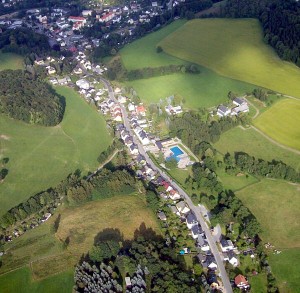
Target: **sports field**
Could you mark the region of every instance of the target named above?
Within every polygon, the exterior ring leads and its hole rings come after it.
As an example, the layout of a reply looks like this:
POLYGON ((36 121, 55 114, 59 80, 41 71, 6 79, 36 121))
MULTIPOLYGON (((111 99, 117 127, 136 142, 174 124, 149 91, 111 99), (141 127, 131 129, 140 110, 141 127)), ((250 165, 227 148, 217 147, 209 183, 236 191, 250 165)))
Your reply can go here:
POLYGON ((300 202, 299 198, 300 194, 300 185, 293 185, 283 181, 277 180, 265 179, 258 183, 245 188, 235 193, 252 212, 257 218, 263 229, 261 234, 262 240, 270 242, 279 249, 300 247, 300 234, 296 232, 300 230, 300 216, 299 212, 300 206, 300 202))
POLYGON ((274 50, 263 42, 262 31, 258 20, 250 19, 196 19, 186 23, 159 43, 163 50, 173 56, 205 66, 222 75, 257 85, 290 95, 300 97, 300 70, 297 66, 287 62, 282 61, 276 54, 274 50))
POLYGON ((23 69, 23 60, 22 56, 16 55, 18 54, 8 53, 2 53, 0 50, 0 70, 10 69, 14 70, 19 69, 23 69))
POLYGON ((253 129, 244 130, 238 127, 236 127, 222 134, 218 142, 215 143, 214 146, 217 150, 223 154, 228 152, 232 153, 237 152, 245 152, 251 155, 268 161, 272 161, 274 159, 278 161, 282 161, 300 171, 300 156, 292 152, 286 150, 274 144, 253 129))
POLYGON ((56 92, 66 97, 66 109, 63 121, 57 127, 45 127, 33 125, 29 125, 17 120, 13 120, 4 115, 0 115, 0 158, 9 157, 9 162, 5 167, 10 171, 4 181, 0 185, 0 197, 1 201, 0 210, 0 215, 10 208, 16 205, 34 194, 57 184, 70 173, 75 171, 78 168, 84 172, 95 169, 98 164, 96 159, 100 152, 107 148, 111 141, 111 138, 106 129, 104 118, 99 115, 95 109, 86 104, 84 100, 73 90, 65 87, 59 87, 56 92))
POLYGON ((254 121, 254 125, 256 126, 269 136, 274 139, 283 144, 296 149, 300 150, 300 100, 289 99, 285 99, 278 102, 268 110, 262 114, 256 119, 254 121))
MULTIPOLYGON (((201 73, 196 75, 180 73, 158 77, 125 82, 126 85, 133 87, 141 98, 148 103, 157 102, 160 100, 172 95, 177 95, 186 101, 184 106, 189 108, 196 109, 200 107, 210 107, 226 101, 228 92, 231 91, 241 94, 253 90, 254 86, 249 84, 221 76, 206 68, 200 66, 201 73)), ((156 67, 174 64, 186 64, 186 61, 174 57, 164 52, 157 53, 156 48, 159 43, 170 34, 181 28, 187 21, 179 20, 126 46, 120 52, 122 61, 126 69, 130 70, 147 67, 156 67)))
MULTIPOLYGON (((94 243, 95 239, 99 232, 106 231, 110 233, 115 229, 121 233, 125 239, 132 239, 135 230, 139 228, 143 222, 147 228, 152 228, 159 235, 160 231, 157 220, 152 211, 146 206, 145 199, 136 195, 122 195, 87 203, 77 207, 72 207, 62 208, 44 224, 33 230, 31 230, 21 237, 6 245, 7 252, 2 259, 3 263, 0 269, 0 274, 19 268, 26 268, 30 263, 30 272, 26 269, 19 270, 16 279, 21 281, 19 285, 31 282, 31 278, 36 283, 40 280, 48 280, 49 276, 57 274, 57 279, 62 274, 66 274, 78 261, 82 255, 87 253, 94 243), (52 228, 55 220, 60 214, 59 228, 55 234, 52 228), (64 249, 63 244, 68 238, 68 246, 64 249)), ((15 276, 15 272, 2 275, 0 279, 9 286, 9 280, 15 276)), ((43 292, 35 290, 32 292, 43 292)))

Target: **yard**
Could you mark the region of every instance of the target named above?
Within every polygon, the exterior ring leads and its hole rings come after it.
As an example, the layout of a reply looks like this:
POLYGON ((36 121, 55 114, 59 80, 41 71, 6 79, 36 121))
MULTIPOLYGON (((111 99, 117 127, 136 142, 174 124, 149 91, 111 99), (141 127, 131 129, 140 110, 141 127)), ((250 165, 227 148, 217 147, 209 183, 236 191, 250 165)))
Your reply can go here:
POLYGON ((254 125, 256 126, 269 136, 280 143, 296 149, 300 150, 300 130, 299 126, 300 124, 300 100, 289 99, 285 99, 278 102, 268 110, 261 115, 254 121, 254 125))
MULTIPOLYGON (((89 202, 80 206, 62 208, 44 224, 28 232, 11 243, 6 245, 7 253, 2 257, 3 264, 0 270, 0 274, 13 270, 17 268, 27 267, 30 263, 31 275, 25 279, 39 280, 55 274, 59 275, 75 265, 82 255, 87 253, 94 243, 96 237, 100 232, 104 232, 110 235, 118 231, 123 235, 124 239, 132 239, 135 231, 143 222, 147 228, 152 228, 156 233, 160 234, 160 229, 156 218, 152 211, 146 206, 145 199, 141 198, 137 195, 122 195, 96 201, 89 202), (60 214, 59 228, 55 234, 53 230, 53 224, 60 214)), ((0 277, 6 279, 5 275, 9 278, 15 273, 9 273, 1 276, 0 277)))
POLYGON ((19 55, 11 53, 2 53, 0 50, 0 70, 10 69, 15 70, 19 69, 23 69, 24 65, 23 64, 23 57, 19 55))
POLYGON ((84 174, 97 168, 97 156, 111 143, 111 138, 106 129, 104 118, 98 114, 96 110, 87 104, 74 90, 63 87, 58 87, 57 92, 66 98, 66 110, 62 123, 54 127, 45 127, 26 124, 20 121, 11 119, 4 115, 0 115, 0 158, 8 157, 9 161, 6 167, 9 171, 7 176, 4 182, 0 184, 1 203, 0 210, 0 216, 9 209, 23 201, 34 194, 57 184, 70 173, 79 168, 84 174))
MULTIPOLYGON (((233 91, 242 94, 248 91, 252 91, 254 87, 252 85, 221 76, 204 67, 200 67, 201 74, 196 74, 178 73, 164 76, 125 82, 126 85, 133 87, 141 98, 148 103, 153 103, 172 95, 177 95, 185 100, 185 107, 196 109, 200 107, 210 107, 226 101, 228 92, 233 91)), ((155 67, 164 66, 172 64, 185 64, 187 62, 169 55, 164 52, 157 53, 156 48, 160 41, 161 41, 169 35, 178 30, 185 24, 185 20, 175 21, 175 22, 126 46, 120 52, 122 61, 126 69, 130 70, 147 67, 155 67)))
POLYGON ((245 152, 251 155, 268 161, 272 161, 274 159, 278 161, 282 161, 287 164, 295 168, 299 171, 300 169, 300 162, 299 155, 295 154, 280 147, 274 144, 268 140, 259 133, 252 129, 243 130, 239 127, 236 127, 222 134, 220 139, 214 146, 217 150, 223 154, 227 152, 233 153, 236 152, 245 152))
POLYGON ((294 96, 300 97, 300 69, 294 64, 282 61, 271 47, 265 44, 262 37, 262 31, 258 20, 252 19, 197 19, 188 22, 164 39, 159 44, 163 50, 171 55, 181 59, 199 64, 207 67, 224 76, 232 78, 294 96))

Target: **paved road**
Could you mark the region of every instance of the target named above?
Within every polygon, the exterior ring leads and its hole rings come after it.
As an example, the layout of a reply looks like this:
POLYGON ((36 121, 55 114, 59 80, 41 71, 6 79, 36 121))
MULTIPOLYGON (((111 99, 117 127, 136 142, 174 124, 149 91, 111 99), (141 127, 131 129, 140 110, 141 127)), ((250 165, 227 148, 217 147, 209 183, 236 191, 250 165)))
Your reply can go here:
MULTIPOLYGON (((145 151, 143 146, 133 133, 132 129, 131 129, 126 109, 125 109, 124 105, 121 105, 122 115, 123 115, 124 125, 129 132, 133 138, 134 143, 138 146, 139 151, 145 158, 147 162, 151 167, 152 169, 157 171, 165 180, 171 183, 174 188, 178 190, 178 191, 183 197, 190 208, 194 213, 203 230, 205 233, 212 252, 216 260, 222 281, 223 282, 224 292, 228 293, 232 292, 232 288, 228 277, 219 251, 212 235, 209 228, 203 218, 200 211, 199 207, 194 205, 192 201, 186 192, 175 182, 163 171, 156 166, 148 155, 145 151)), ((100 80, 104 83, 108 90, 109 96, 112 99, 116 102, 118 102, 114 95, 114 92, 109 82, 101 77, 100 80)))

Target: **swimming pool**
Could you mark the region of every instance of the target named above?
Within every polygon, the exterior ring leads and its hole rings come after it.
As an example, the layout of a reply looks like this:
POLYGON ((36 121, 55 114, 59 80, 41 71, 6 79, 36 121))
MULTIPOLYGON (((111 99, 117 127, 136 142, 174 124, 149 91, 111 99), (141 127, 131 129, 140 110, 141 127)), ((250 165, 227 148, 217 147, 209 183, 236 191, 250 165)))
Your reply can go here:
POLYGON ((169 160, 173 158, 176 159, 177 163, 180 159, 179 156, 185 153, 177 146, 171 148, 170 149, 172 153, 173 154, 166 159, 169 160))

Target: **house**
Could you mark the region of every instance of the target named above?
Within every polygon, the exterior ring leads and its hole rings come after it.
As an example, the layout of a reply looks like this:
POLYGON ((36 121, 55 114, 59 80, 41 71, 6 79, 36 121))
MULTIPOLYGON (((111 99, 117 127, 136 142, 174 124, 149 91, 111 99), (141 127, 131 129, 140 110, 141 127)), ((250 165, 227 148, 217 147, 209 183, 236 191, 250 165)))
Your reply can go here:
POLYGON ((111 20, 115 17, 115 13, 114 12, 110 12, 100 17, 99 21, 102 22, 109 22, 111 20))
POLYGON ((218 285, 217 277, 215 273, 215 271, 211 270, 209 272, 208 270, 207 277, 207 281, 210 286, 214 288, 218 288, 219 284, 218 285))
POLYGON ((203 233, 203 232, 199 225, 195 225, 191 228, 191 232, 193 239, 197 239, 200 234, 203 233))
POLYGON ((47 221, 51 216, 51 213, 46 213, 41 220, 43 222, 47 221))
POLYGON ((131 136, 129 136, 125 138, 124 142, 127 147, 128 147, 133 144, 133 140, 131 136))
POLYGON ((187 214, 190 210, 189 208, 184 201, 182 201, 178 203, 177 202, 176 207, 179 212, 179 213, 183 214, 187 214))
POLYGON ((144 106, 142 105, 138 105, 140 106, 136 106, 136 110, 137 114, 141 115, 142 116, 146 116, 146 110, 144 106))
POLYGON ((146 161, 143 155, 138 155, 136 159, 136 161, 140 164, 145 164, 146 162, 146 161))
POLYGON ((171 211, 173 214, 177 214, 177 208, 174 206, 170 206, 171 211))
POLYGON ((242 106, 240 105, 247 103, 244 99, 240 98, 234 98, 236 99, 232 99, 234 100, 232 101, 234 105, 238 106, 242 106))
POLYGON ((51 66, 47 66, 46 68, 48 72, 49 75, 53 74, 57 73, 56 72, 55 68, 51 66))
POLYGON ((215 259, 213 255, 207 255, 206 257, 206 261, 205 261, 207 265, 207 269, 208 268, 212 270, 216 270, 217 268, 217 264, 215 259))
POLYGON ((129 103, 127 107, 128 107, 128 109, 130 112, 135 110, 135 106, 131 103, 129 103))
POLYGON ((237 258, 237 257, 233 251, 227 251, 229 252, 225 252, 223 253, 224 259, 224 260, 229 262, 231 265, 235 267, 238 266, 239 262, 237 258))
POLYGON ((169 194, 170 199, 175 200, 179 200, 181 197, 177 190, 172 189, 171 191, 170 189, 170 196, 169 194))
POLYGON ((121 132, 121 136, 122 140, 124 140, 128 137, 130 136, 128 131, 126 130, 122 130, 121 132))
POLYGON ((130 277, 125 277, 125 280, 126 288, 131 288, 131 286, 132 286, 130 277))
POLYGON ((86 19, 83 17, 74 16, 70 16, 68 19, 69 22, 78 23, 82 23, 84 25, 86 23, 86 19))
POLYGON ((166 221, 167 219, 167 218, 164 212, 160 211, 162 212, 160 212, 157 214, 158 218, 162 221, 166 221))
POLYGON ((168 182, 164 181, 163 183, 162 181, 162 185, 168 193, 169 192, 174 188, 168 183, 168 182))
POLYGON ((176 115, 182 113, 183 111, 181 106, 177 106, 173 107, 172 105, 169 105, 165 107, 165 111, 166 111, 168 115, 176 115))
POLYGON ((200 234, 197 239, 197 246, 201 248, 202 251, 206 252, 210 250, 210 247, 207 241, 202 234, 200 234))
POLYGON ((234 281, 236 286, 241 289, 248 289, 250 286, 247 280, 243 275, 240 274, 236 276, 234 281))
POLYGON ((85 17, 91 16, 92 14, 92 10, 83 10, 82 12, 82 16, 85 17))
POLYGON ((43 59, 41 58, 35 58, 37 59, 33 62, 37 65, 44 65, 45 63, 43 59))
POLYGON ((247 103, 243 103, 243 104, 232 109, 232 115, 238 115, 240 113, 245 113, 249 112, 249 107, 247 103))
POLYGON ((228 240, 223 237, 220 242, 220 244, 222 252, 226 252, 230 251, 234 249, 234 246, 231 240, 228 240))
POLYGON ((76 85, 81 89, 85 89, 86 90, 90 88, 90 86, 89 82, 84 79, 80 79, 76 81, 76 85))
POLYGON ((118 98, 118 102, 122 104, 126 103, 127 99, 127 98, 123 96, 119 96, 118 98))
POLYGON ((220 105, 217 110, 217 115, 220 117, 224 117, 229 115, 231 111, 230 109, 223 105, 220 105))
POLYGON ((139 153, 137 146, 138 145, 132 144, 129 148, 131 154, 136 155, 140 154, 139 153))
POLYGON ((190 229, 194 226, 199 224, 198 223, 196 216, 195 217, 194 213, 191 212, 187 214, 186 219, 187 228, 190 229))

